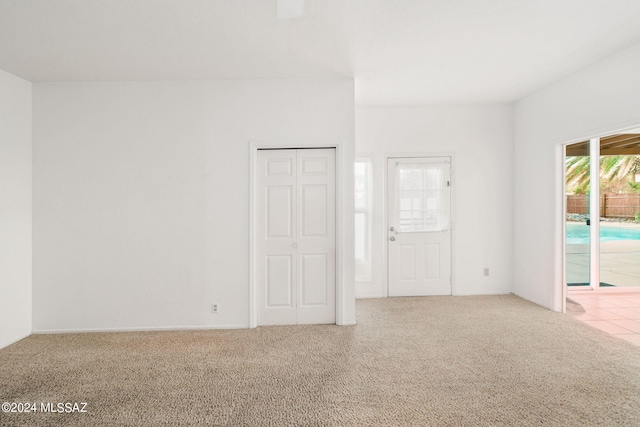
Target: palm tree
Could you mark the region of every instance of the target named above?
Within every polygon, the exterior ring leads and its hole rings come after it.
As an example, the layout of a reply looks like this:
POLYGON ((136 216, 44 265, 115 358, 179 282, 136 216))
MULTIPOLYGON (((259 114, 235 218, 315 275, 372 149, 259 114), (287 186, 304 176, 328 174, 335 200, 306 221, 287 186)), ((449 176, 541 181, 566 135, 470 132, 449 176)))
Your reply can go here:
MULTIPOLYGON (((640 155, 616 155, 612 156, 600 156, 600 184, 603 192, 635 191, 637 186, 633 178, 640 170, 640 155)), ((566 182, 567 190, 576 194, 582 194, 588 192, 590 181, 590 156, 570 156, 566 158, 566 182)))
POLYGON ((570 192, 576 194, 583 194, 589 191, 590 179, 590 156, 567 156, 565 165, 566 187, 567 192, 570 192))

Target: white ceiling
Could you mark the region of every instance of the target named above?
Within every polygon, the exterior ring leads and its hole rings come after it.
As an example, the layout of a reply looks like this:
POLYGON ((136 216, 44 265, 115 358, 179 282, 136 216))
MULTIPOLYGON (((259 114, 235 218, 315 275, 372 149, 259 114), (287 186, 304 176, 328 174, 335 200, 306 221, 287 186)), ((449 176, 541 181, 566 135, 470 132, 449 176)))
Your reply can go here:
POLYGON ((410 104, 510 102, 640 41, 640 0, 306 0, 303 17, 289 20, 276 20, 276 0, 0 0, 0 69, 34 82, 79 81, 299 78, 356 78, 356 99, 359 104, 410 104))

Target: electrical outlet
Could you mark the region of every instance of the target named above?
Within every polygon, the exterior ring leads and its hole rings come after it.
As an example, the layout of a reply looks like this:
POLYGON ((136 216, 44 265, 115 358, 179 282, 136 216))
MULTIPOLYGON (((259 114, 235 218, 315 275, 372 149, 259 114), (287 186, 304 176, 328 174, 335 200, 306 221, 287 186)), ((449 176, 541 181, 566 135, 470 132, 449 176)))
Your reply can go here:
POLYGON ((211 312, 214 313, 218 313, 219 309, 219 305, 216 303, 212 303, 211 306, 211 312))
POLYGON ((490 275, 489 270, 489 268, 484 268, 484 276, 488 276, 490 275))

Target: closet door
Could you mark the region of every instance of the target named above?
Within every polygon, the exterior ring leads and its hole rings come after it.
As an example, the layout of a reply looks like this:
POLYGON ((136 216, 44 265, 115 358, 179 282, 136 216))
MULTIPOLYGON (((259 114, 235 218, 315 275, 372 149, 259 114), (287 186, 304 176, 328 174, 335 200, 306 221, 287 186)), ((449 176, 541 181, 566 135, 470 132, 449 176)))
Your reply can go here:
POLYGON ((336 261, 335 238, 335 149, 298 149, 294 150, 262 150, 258 151, 257 192, 257 248, 256 253, 258 286, 258 325, 318 323, 335 323, 335 277, 336 261))
POLYGON ((335 181, 335 149, 302 149, 297 151, 297 190, 298 194, 297 201, 297 272, 297 324, 335 323, 336 254, 335 245, 336 228, 335 181))

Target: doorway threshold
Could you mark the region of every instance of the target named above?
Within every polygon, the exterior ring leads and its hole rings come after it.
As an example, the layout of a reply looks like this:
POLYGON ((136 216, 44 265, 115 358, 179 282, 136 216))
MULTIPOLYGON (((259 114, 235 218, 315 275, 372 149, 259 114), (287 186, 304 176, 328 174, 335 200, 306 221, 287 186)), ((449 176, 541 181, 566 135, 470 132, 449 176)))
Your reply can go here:
POLYGON ((603 291, 585 291, 571 292, 567 297, 567 314, 590 326, 627 341, 640 347, 640 288, 619 288, 614 293, 609 290, 603 291))

